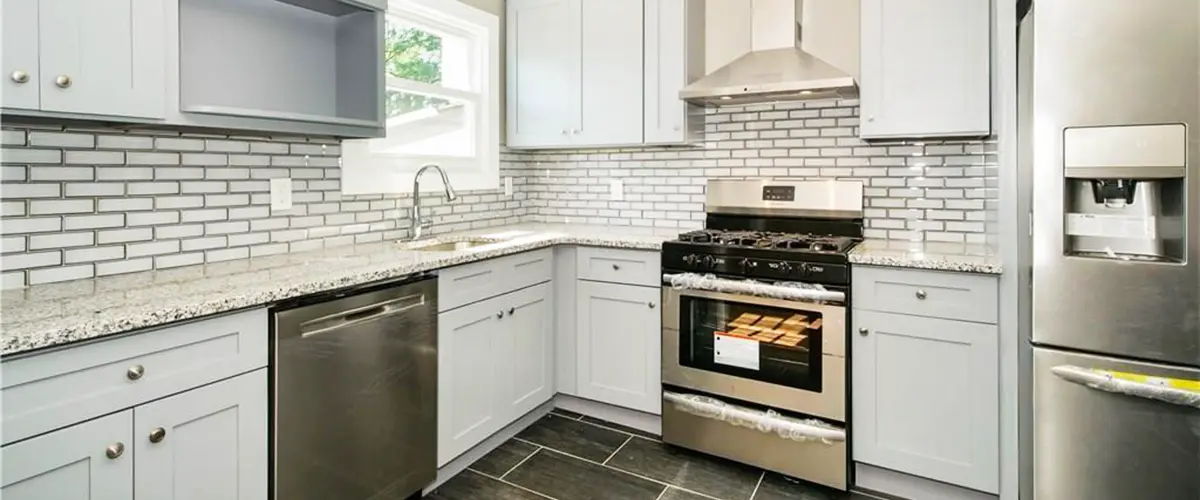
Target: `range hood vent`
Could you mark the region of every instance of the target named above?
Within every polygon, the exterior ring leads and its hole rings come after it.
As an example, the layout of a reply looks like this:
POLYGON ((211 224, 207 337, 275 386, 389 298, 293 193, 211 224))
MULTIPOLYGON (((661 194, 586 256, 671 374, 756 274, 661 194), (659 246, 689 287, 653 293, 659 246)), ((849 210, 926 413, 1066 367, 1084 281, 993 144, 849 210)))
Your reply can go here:
MULTIPOLYGON (((681 98, 691 103, 709 107, 786 101, 858 97, 858 89, 855 80, 851 75, 801 48, 803 0, 752 0, 752 50, 684 88, 680 93, 681 98), (776 33, 773 37, 761 33, 776 33)), ((817 19, 810 22, 821 22, 817 19)))

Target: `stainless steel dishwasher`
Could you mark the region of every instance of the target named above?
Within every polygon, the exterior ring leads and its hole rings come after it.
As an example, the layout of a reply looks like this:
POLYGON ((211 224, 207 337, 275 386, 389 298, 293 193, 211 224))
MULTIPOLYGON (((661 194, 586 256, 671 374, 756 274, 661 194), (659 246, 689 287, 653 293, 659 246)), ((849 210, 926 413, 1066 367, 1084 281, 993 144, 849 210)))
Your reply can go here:
POLYGON ((421 275, 392 283, 331 294, 279 306, 274 313, 273 378, 274 498, 281 500, 326 500, 405 499, 433 481, 436 474, 437 287, 436 277, 421 275))

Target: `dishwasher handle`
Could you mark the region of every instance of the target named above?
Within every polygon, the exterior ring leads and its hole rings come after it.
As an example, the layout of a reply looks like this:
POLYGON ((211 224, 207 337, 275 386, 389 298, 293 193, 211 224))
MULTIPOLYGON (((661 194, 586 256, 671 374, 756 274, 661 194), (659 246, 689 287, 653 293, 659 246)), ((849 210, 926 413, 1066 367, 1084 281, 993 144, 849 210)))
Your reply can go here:
POLYGON ((401 313, 414 308, 425 305, 425 293, 418 293, 344 311, 338 313, 317 318, 301 323, 300 328, 302 338, 323 334, 345 327, 362 323, 376 319, 401 313))

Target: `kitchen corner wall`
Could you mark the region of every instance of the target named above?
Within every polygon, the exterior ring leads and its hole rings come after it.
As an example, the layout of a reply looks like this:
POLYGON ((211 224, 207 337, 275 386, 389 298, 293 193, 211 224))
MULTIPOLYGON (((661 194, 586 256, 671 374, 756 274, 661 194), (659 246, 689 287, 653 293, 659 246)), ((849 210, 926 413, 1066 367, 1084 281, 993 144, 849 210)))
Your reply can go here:
MULTIPOLYGON (((339 142, 328 138, 234 136, 153 131, 4 124, 1 137, 3 167, 0 176, 0 232, 2 236, 0 287, 7 288, 370 242, 406 238, 412 196, 343 196, 340 191, 339 142), (270 211, 269 178, 293 178, 294 208, 284 211, 270 211)), ((506 197, 499 191, 462 192, 458 201, 448 205, 443 195, 423 195, 421 204, 431 206, 435 233, 518 223, 527 212, 522 172, 511 161, 502 161, 501 176, 514 176, 514 196, 506 197)))
POLYGON ((822 101, 705 109, 705 142, 697 147, 672 147, 529 152, 515 156, 533 176, 527 179, 528 205, 538 221, 682 228, 702 228, 704 218, 705 184, 707 179, 726 178, 846 179, 864 182, 866 236, 871 238, 974 243, 986 243, 996 232, 998 198, 996 141, 990 140, 866 142, 858 138, 858 100, 822 101), (610 200, 610 179, 620 179, 624 185, 623 201, 610 200))

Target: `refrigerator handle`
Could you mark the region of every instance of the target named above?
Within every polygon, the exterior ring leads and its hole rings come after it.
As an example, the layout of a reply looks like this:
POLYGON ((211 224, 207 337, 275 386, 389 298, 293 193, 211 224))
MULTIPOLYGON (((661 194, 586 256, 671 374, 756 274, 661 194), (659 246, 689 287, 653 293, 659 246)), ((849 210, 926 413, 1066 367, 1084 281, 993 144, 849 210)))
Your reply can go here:
POLYGON ((1133 374, 1127 374, 1105 370, 1083 368, 1067 365, 1051 367, 1051 372, 1062 379, 1102 391, 1150 399, 1170 404, 1200 409, 1200 382, 1162 378, 1133 374), (1153 380, 1160 383, 1150 383, 1142 380, 1153 380))

